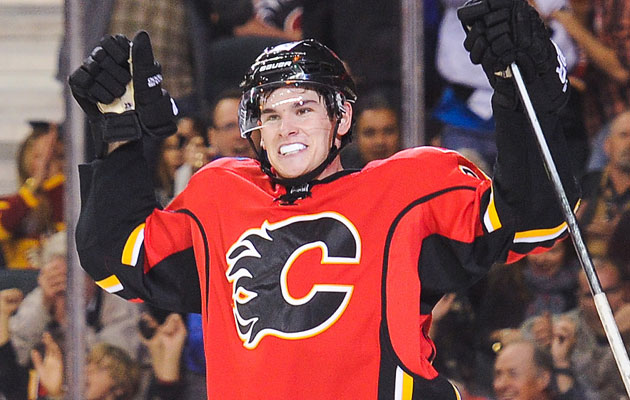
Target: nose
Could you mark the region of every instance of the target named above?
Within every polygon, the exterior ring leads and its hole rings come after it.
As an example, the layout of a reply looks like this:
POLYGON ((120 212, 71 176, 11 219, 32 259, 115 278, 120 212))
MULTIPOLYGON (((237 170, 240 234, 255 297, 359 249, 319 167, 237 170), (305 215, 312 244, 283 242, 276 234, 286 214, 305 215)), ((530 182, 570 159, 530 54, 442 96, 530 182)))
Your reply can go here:
POLYGON ((374 141, 377 145, 382 146, 387 142, 387 137, 386 133, 381 130, 382 131, 377 132, 374 137, 374 141))
POLYGON ((281 120, 279 129, 282 136, 289 136, 298 132, 299 127, 297 121, 297 119, 292 117, 289 115, 287 116, 283 116, 281 120))

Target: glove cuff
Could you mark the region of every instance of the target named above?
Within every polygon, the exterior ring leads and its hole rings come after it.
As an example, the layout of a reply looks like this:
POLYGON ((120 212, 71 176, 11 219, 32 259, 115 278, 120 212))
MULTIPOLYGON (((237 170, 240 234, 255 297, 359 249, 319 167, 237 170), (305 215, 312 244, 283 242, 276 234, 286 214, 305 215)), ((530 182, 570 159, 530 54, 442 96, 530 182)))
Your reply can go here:
POLYGON ((135 111, 129 111, 121 114, 109 113, 103 114, 101 118, 89 121, 95 146, 95 153, 97 158, 103 158, 107 152, 107 144, 114 142, 139 140, 142 136, 142 130, 137 115, 135 111))

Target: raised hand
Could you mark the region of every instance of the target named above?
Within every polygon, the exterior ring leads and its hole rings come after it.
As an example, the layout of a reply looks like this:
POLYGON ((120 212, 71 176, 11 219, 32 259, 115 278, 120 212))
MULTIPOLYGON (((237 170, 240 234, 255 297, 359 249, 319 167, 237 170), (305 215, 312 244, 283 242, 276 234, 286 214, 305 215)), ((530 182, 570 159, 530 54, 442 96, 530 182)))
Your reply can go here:
POLYGON ((160 66, 154 59, 149 37, 146 32, 140 31, 131 42, 123 35, 105 36, 87 59, 69 78, 69 85, 76 100, 88 116, 95 144, 95 151, 97 158, 107 155, 109 143, 126 142, 140 139, 143 133, 158 137, 168 136, 176 132, 175 118, 178 113, 175 103, 161 85, 163 79, 160 66))
POLYGON ((182 318, 179 314, 173 313, 166 318, 163 324, 159 325, 150 315, 145 314, 141 317, 148 322, 148 325, 155 328, 155 334, 149 339, 143 339, 144 344, 148 347, 151 356, 153 369, 156 376, 161 382, 176 382, 180 380, 180 365, 183 349, 187 336, 187 330, 182 318))
POLYGON ((565 59, 558 47, 551 41, 549 32, 535 9, 526 0, 473 0, 468 2, 458 10, 458 16, 466 31, 464 46, 470 53, 472 63, 481 65, 495 91, 495 101, 505 108, 515 109, 521 104, 512 80, 509 68, 511 63, 516 62, 523 75, 525 82, 534 86, 530 90, 530 95, 537 110, 547 112, 556 111, 568 101, 568 81, 565 59))
POLYGON ((56 397, 63 395, 63 385, 64 371, 63 356, 59 345, 53 339, 49 333, 45 332, 41 338, 45 348, 45 353, 43 354, 36 350, 31 350, 31 357, 33 365, 39 376, 39 381, 46 389, 49 396, 56 397))

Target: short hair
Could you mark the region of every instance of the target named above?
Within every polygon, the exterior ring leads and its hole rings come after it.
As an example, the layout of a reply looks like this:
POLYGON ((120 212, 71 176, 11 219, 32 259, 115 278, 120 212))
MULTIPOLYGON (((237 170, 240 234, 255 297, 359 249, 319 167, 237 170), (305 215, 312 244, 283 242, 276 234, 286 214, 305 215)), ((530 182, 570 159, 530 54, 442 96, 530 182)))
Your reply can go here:
POLYGON ((553 380, 554 372, 553 358, 549 350, 541 346, 539 346, 531 340, 523 339, 517 339, 506 344, 499 352, 500 353, 510 346, 519 344, 531 346, 533 351, 532 358, 533 366, 537 376, 538 375, 543 372, 548 372, 551 378, 549 384, 545 389, 547 391, 553 393, 555 389, 554 378, 553 380))
POLYGON ((116 385, 116 389, 120 389, 120 394, 116 395, 116 400, 132 400, 138 391, 140 380, 140 371, 136 362, 130 357, 126 351, 114 345, 106 343, 99 343, 93 346, 88 356, 88 363, 94 363, 107 370, 116 385))
POLYGON ((240 101, 242 95, 242 91, 237 88, 229 88, 220 92, 216 97, 212 103, 209 109, 208 114, 206 118, 206 122, 208 127, 214 127, 214 116, 215 110, 220 102, 225 99, 234 99, 240 101))
POLYGON ((390 100, 384 91, 376 89, 374 89, 360 99, 357 103, 358 112, 357 115, 360 116, 363 112, 367 110, 384 109, 388 109, 393 111, 396 115, 398 120, 400 119, 398 107, 390 100))

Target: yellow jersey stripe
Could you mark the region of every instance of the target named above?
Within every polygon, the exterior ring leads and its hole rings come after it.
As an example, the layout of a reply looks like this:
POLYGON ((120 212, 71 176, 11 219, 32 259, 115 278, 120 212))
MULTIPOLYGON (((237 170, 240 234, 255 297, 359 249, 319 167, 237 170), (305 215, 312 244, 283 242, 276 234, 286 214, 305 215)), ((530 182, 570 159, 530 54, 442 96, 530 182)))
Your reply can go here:
POLYGON ((399 367, 397 367, 396 370, 395 388, 394 397, 395 400, 411 400, 413 392, 413 378, 399 367))
POLYGON ((561 235, 567 228, 567 223, 565 222, 554 228, 545 229, 541 229, 519 232, 516 233, 514 237, 514 243, 533 243, 546 241, 554 239, 561 235))
POLYGON ((145 223, 142 223, 134 229, 128 238, 122 252, 121 263, 125 265, 134 266, 137 264, 140 249, 144 239, 144 233, 145 223))
POLYGON ((502 225, 497 212, 494 199, 493 189, 491 189, 490 200, 483 219, 486 230, 490 233, 501 228, 502 225))
POLYGON ((451 383, 452 386, 455 392, 456 396, 456 400, 462 400, 461 394, 460 393, 458 389, 455 385, 451 383))
POLYGON ((115 293, 122 290, 124 288, 119 280, 115 275, 112 275, 102 280, 96 282, 97 285, 106 291, 110 293, 115 293))

